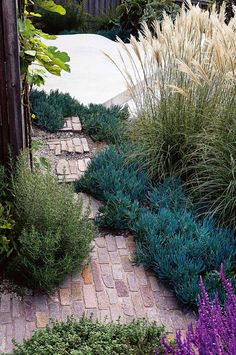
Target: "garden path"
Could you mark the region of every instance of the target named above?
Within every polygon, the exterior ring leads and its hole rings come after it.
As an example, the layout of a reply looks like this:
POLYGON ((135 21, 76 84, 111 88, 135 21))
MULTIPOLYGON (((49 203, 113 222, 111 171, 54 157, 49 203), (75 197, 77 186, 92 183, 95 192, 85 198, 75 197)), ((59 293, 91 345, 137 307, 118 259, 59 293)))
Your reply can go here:
POLYGON ((31 336, 34 328, 43 328, 50 322, 50 318, 60 320, 66 320, 67 316, 74 315, 75 318, 80 318, 83 313, 94 318, 105 322, 118 320, 126 322, 136 318, 146 318, 152 321, 156 321, 158 326, 163 324, 169 332, 173 333, 178 329, 186 329, 189 321, 193 320, 193 314, 181 311, 172 292, 156 279, 152 272, 145 271, 142 266, 136 266, 132 264, 132 254, 134 250, 134 242, 132 236, 125 237, 121 235, 108 235, 98 237, 93 241, 94 248, 91 254, 91 261, 82 271, 68 277, 55 293, 51 296, 41 295, 28 295, 20 298, 12 294, 6 294, 2 295, 0 306, 0 337, 1 341, 0 352, 10 352, 12 348, 11 338, 15 338, 18 343, 31 336))
MULTIPOLYGON (((142 266, 137 266, 132 263, 134 248, 134 241, 132 236, 106 234, 97 236, 93 242, 93 248, 89 262, 82 270, 68 277, 53 295, 49 296, 40 294, 26 295, 21 298, 11 293, 2 294, 0 301, 0 353, 12 351, 12 337, 19 343, 31 336, 34 329, 45 327, 52 319, 64 320, 71 315, 78 319, 84 314, 105 322, 119 320, 124 323, 136 318, 145 318, 151 321, 156 321, 157 325, 163 324, 169 333, 173 333, 178 329, 186 330, 188 323, 194 320, 194 314, 181 310, 172 292, 168 289, 149 271, 145 271, 142 266)), ((102 149, 104 145, 95 144, 78 129, 73 130, 73 125, 68 127, 68 122, 74 123, 72 119, 66 119, 65 129, 55 135, 47 134, 41 131, 36 132, 36 139, 43 141, 43 145, 37 154, 48 157, 52 164, 52 171, 61 180, 63 176, 65 180, 69 182, 74 180, 84 172, 95 151, 102 149)), ((83 200, 85 209, 90 203, 91 212, 90 218, 94 218, 100 206, 100 202, 83 193, 78 194, 83 200)), ((78 117, 74 122, 79 125, 78 117)))

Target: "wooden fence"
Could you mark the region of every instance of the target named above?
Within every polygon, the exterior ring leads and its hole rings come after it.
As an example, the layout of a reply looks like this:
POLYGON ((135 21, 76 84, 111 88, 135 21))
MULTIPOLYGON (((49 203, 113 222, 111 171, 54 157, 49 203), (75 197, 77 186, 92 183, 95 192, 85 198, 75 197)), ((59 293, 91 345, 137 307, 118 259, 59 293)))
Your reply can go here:
POLYGON ((84 7, 85 11, 86 11, 92 15, 97 15, 102 13, 106 13, 110 11, 114 11, 122 2, 122 0, 83 0, 82 3, 84 7))
POLYGON ((9 148, 11 148, 13 155, 18 154, 21 149, 25 146, 24 142, 25 138, 24 131, 24 127, 22 118, 21 101, 20 67, 19 64, 19 53, 17 29, 16 8, 16 0, 1 0, 0 3, 0 162, 7 162, 9 154, 9 148))

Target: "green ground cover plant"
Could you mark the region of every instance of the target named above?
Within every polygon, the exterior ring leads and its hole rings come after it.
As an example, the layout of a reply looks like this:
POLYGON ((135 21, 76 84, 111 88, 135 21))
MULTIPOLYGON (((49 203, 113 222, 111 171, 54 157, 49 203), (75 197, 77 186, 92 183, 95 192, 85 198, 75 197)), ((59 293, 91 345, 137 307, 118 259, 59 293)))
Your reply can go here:
POLYGON ((89 193, 106 203, 100 208, 96 223, 103 228, 115 229, 119 231, 129 230, 135 237, 136 246, 135 259, 137 263, 141 263, 147 268, 153 269, 158 277, 168 284, 174 291, 179 301, 183 304, 190 306, 196 306, 199 289, 199 275, 203 277, 208 292, 212 298, 215 292, 219 292, 219 297, 223 300, 224 294, 220 285, 218 271, 223 263, 227 277, 233 278, 234 272, 234 267, 236 259, 236 240, 231 230, 217 226, 217 221, 210 218, 198 218, 197 209, 185 192, 180 179, 169 178, 160 183, 151 183, 145 171, 141 171, 139 165, 129 162, 127 158, 133 150, 133 145, 122 147, 111 146, 97 155, 93 160, 84 175, 76 184, 77 191, 81 190, 89 193))
POLYGON ((76 183, 76 191, 83 190, 90 193, 99 199, 106 201, 108 196, 114 195, 118 192, 122 193, 129 197, 132 200, 143 201, 150 185, 150 181, 146 173, 139 170, 136 164, 130 164, 126 162, 127 153, 133 148, 128 145, 116 146, 111 145, 97 155, 91 162, 85 173, 76 183))
POLYGON ((128 108, 126 107, 114 106, 107 108, 101 105, 90 104, 85 112, 80 116, 83 128, 86 133, 91 136, 92 139, 96 141, 106 141, 110 143, 118 143, 125 139, 125 123, 129 116, 128 108))
POLYGON ((129 116, 128 107, 114 106, 107 108, 102 105, 92 104, 88 106, 81 104, 67 93, 62 93, 57 90, 51 91, 48 95, 45 91, 32 90, 30 96, 31 108, 34 115, 36 116, 35 123, 47 131, 54 132, 62 128, 64 124, 64 117, 73 116, 79 116, 85 133, 89 135, 96 141, 106 141, 112 143, 118 143, 125 139, 125 130, 126 122, 129 116))
POLYGON ((18 253, 10 259, 7 269, 7 276, 16 282, 16 284, 35 290, 43 292, 52 292, 66 276, 78 268, 81 267, 90 249, 90 243, 93 237, 93 224, 88 218, 87 214, 82 214, 82 202, 74 200, 73 191, 63 184, 59 185, 49 172, 42 173, 36 169, 32 172, 29 168, 25 157, 22 157, 17 164, 12 186, 12 194, 14 197, 14 202, 16 225, 15 227, 17 236, 18 253))
POLYGON ((105 324, 99 322, 95 322, 89 319, 81 318, 78 322, 71 318, 64 322, 55 322, 52 327, 48 327, 43 330, 38 330, 33 334, 32 338, 28 340, 22 345, 18 345, 12 354, 15 355, 38 355, 62 355, 66 354, 71 355, 98 355, 102 354, 107 355, 115 354, 124 355, 148 355, 153 353, 155 348, 159 349, 161 354, 163 354, 163 349, 160 343, 161 338, 164 334, 164 328, 142 321, 136 320, 128 324, 113 323, 105 324))

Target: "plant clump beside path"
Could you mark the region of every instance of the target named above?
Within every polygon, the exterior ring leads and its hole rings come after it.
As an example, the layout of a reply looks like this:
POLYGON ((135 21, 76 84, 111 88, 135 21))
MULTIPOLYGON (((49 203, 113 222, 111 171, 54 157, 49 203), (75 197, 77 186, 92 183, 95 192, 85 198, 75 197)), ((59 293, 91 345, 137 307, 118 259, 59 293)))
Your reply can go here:
POLYGON ((49 172, 42 173, 37 168, 32 172, 29 168, 25 157, 23 156, 19 160, 16 166, 15 172, 12 177, 11 190, 15 224, 14 232, 15 238, 16 250, 6 261, 6 275, 18 285, 24 287, 43 292, 52 292, 64 279, 67 275, 81 267, 91 248, 90 244, 93 237, 93 224, 88 218, 88 214, 82 212, 82 202, 74 199, 73 191, 64 184, 59 185, 49 172))
MULTIPOLYGON (((200 280, 200 284, 201 292, 199 296, 199 311, 198 309, 199 317, 195 326, 190 324, 185 337, 182 337, 180 332, 177 332, 176 337, 175 346, 171 345, 166 341, 161 340, 165 348, 165 353, 173 355, 193 355, 197 353, 200 354, 235 354, 236 344, 236 321, 235 317, 236 307, 236 296, 233 291, 232 285, 225 277, 222 269, 220 273, 221 282, 226 293, 226 299, 222 308, 219 304, 218 296, 215 296, 213 304, 209 301, 209 297, 206 291, 202 280, 200 280)), ((158 349, 155 354, 160 354, 158 349)))
POLYGON ((31 339, 27 341, 22 345, 18 345, 14 351, 13 355, 43 355, 66 355, 98 355, 102 354, 107 355, 115 354, 119 355, 148 355, 153 353, 155 348, 159 348, 162 354, 164 349, 160 343, 161 338, 164 334, 163 328, 159 328, 154 324, 148 324, 147 322, 135 320, 128 324, 113 323, 107 324, 103 324, 99 322, 95 322, 89 319, 81 318, 78 322, 72 318, 63 323, 57 322, 43 330, 37 330, 33 335, 31 339))
POLYGON ((183 304, 196 305, 199 291, 199 274, 203 277, 208 291, 212 297, 216 291, 222 294, 217 271, 223 262, 227 275, 231 275, 236 259, 235 251, 236 247, 233 233, 228 229, 217 227, 214 221, 210 218, 200 219, 195 215, 195 210, 191 208, 191 203, 185 196, 180 180, 168 179, 161 183, 152 185, 146 173, 139 168, 137 164, 127 162, 127 158, 132 150, 132 146, 119 147, 111 146, 94 158, 85 174, 76 184, 77 190, 85 191, 105 201, 105 205, 101 207, 97 222, 100 227, 114 229, 121 231, 128 230, 134 234, 136 243, 136 261, 143 263, 145 267, 153 269, 158 277, 167 282, 174 290, 177 297, 183 304))

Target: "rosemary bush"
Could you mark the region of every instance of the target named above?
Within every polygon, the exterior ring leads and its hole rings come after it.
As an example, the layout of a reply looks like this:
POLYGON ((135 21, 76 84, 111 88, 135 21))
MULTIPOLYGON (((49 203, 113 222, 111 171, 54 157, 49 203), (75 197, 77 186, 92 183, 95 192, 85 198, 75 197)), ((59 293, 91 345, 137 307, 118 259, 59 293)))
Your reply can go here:
POLYGON ((81 267, 90 249, 90 243, 93 237, 93 224, 88 219, 87 215, 82 213, 82 201, 75 201, 73 193, 67 186, 58 184, 48 171, 43 174, 36 170, 32 173, 28 167, 26 159, 21 158, 17 164, 16 171, 13 181, 13 192, 15 208, 16 226, 16 231, 18 236, 18 249, 19 253, 13 257, 9 264, 7 274, 11 278, 20 285, 44 292, 51 292, 69 274, 78 268, 81 267))

